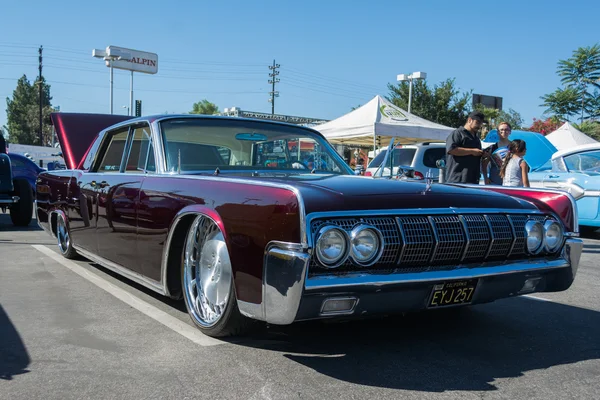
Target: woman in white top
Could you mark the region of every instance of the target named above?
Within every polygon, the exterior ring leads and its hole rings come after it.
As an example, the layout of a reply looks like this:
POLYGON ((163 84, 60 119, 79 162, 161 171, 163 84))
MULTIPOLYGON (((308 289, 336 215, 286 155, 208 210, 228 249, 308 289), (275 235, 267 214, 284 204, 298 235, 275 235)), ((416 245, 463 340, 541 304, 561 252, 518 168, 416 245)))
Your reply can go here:
POLYGON ((503 180, 503 186, 522 187, 530 187, 528 176, 529 167, 527 163, 523 158, 526 153, 526 144, 524 140, 516 139, 509 144, 509 154, 504 159, 500 174, 503 180))

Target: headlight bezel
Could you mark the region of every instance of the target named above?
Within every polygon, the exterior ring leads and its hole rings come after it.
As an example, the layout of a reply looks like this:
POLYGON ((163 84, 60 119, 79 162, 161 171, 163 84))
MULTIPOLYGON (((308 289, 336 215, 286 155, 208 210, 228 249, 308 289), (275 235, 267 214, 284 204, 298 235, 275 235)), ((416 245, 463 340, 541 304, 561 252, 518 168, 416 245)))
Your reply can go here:
POLYGON ((317 258, 320 264, 326 268, 333 269, 338 267, 344 263, 348 259, 350 252, 350 239, 347 231, 336 225, 327 225, 320 228, 316 237, 314 250, 317 258), (333 230, 339 232, 344 240, 345 248, 338 259, 333 262, 324 260, 324 256, 321 252, 319 245, 325 234, 333 230))
POLYGON ((354 227, 351 231, 349 235, 350 241, 350 257, 354 263, 360 266, 364 267, 368 267, 373 265, 377 263, 381 257, 383 253, 384 247, 384 240, 383 235, 380 230, 373 226, 368 224, 359 224, 354 227), (355 247, 356 249, 355 241, 358 235, 365 231, 370 231, 374 233, 377 240, 376 249, 373 253, 373 255, 365 261, 362 261, 355 256, 355 247))
POLYGON ((545 235, 544 225, 539 221, 533 219, 529 219, 525 224, 525 248, 528 254, 532 255, 536 255, 540 253, 544 249, 545 235), (529 244, 529 238, 531 237, 531 233, 537 225, 541 235, 540 243, 538 245, 534 250, 530 249, 529 244))
POLYGON ((543 225, 544 231, 544 249, 546 252, 554 254, 560 250, 564 241, 564 229, 563 225, 553 218, 550 218, 545 221, 543 225), (548 242, 548 232, 551 226, 557 225, 560 236, 557 241, 555 246, 551 247, 548 242))

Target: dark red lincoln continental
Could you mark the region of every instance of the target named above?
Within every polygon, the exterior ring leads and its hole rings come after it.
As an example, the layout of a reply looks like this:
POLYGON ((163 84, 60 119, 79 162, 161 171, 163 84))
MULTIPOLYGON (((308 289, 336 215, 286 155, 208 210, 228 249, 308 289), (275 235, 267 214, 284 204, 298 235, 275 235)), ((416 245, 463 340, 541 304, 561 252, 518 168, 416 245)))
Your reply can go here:
POLYGON ((36 207, 39 224, 57 238, 59 249, 67 259, 80 254, 101 265, 168 297, 183 298, 193 322, 209 336, 223 336, 242 333, 253 319, 281 325, 309 319, 365 316, 488 302, 525 293, 567 290, 574 280, 583 246, 578 237, 575 204, 569 193, 530 189, 484 188, 356 177, 322 135, 310 129, 286 124, 235 118, 168 115, 133 119, 106 115, 57 113, 52 116, 69 170, 45 172, 38 177, 36 207))

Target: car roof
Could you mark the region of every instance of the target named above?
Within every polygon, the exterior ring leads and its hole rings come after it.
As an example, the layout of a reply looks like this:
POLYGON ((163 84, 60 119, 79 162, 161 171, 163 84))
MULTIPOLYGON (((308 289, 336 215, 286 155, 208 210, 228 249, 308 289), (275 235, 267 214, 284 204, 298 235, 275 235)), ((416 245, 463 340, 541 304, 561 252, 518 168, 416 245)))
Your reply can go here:
POLYGON ((586 144, 566 149, 560 150, 553 154, 552 158, 553 160, 559 158, 567 156, 573 154, 588 151, 600 150, 600 143, 594 143, 590 144, 586 144))

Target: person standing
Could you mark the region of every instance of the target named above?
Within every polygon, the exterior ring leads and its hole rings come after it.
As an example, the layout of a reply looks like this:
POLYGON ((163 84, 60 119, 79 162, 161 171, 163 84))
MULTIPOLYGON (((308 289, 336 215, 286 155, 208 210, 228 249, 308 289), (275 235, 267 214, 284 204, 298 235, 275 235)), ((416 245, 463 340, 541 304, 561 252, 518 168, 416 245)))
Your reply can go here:
POLYGON ((499 174, 504 159, 508 153, 508 148, 510 141, 508 138, 512 130, 511 125, 507 122, 501 122, 498 127, 498 134, 499 140, 484 151, 485 154, 482 159, 482 172, 484 177, 484 181, 486 185, 492 184, 497 185, 502 185, 503 181, 499 174), (488 170, 488 164, 489 166, 489 173, 488 170))
POLYGON ((527 163, 523 158, 526 153, 526 142, 519 139, 514 139, 509 146, 509 153, 505 158, 500 171, 500 175, 503 179, 503 186, 522 187, 530 187, 528 176, 529 167, 527 163))
POLYGON ((478 136, 479 131, 484 122, 484 113, 477 111, 473 111, 468 115, 468 119, 465 125, 453 131, 446 140, 446 169, 445 182, 450 183, 461 183, 478 184, 480 179, 481 158, 483 154, 481 142, 478 136))

